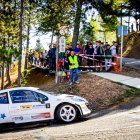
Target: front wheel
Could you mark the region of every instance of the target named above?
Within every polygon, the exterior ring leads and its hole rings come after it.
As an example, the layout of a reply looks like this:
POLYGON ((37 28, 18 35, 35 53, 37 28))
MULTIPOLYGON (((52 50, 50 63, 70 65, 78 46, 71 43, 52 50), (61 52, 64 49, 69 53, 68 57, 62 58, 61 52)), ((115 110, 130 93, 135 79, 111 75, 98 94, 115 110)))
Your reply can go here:
POLYGON ((61 105, 57 110, 57 114, 56 112, 57 117, 59 120, 64 122, 67 123, 73 122, 76 118, 77 116, 77 112, 74 106, 69 104, 63 104, 65 105, 61 105))

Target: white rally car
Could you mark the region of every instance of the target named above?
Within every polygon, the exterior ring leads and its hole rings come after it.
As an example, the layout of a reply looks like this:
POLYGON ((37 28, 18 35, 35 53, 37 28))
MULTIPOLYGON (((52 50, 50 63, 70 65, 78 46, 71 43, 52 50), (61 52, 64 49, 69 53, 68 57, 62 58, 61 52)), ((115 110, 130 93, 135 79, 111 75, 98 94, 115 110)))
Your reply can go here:
POLYGON ((19 124, 22 123, 26 123, 30 122, 41 121, 57 119, 64 122, 69 123, 73 121, 78 117, 84 117, 90 114, 92 112, 91 111, 88 107, 88 102, 86 99, 76 96, 63 94, 61 95, 56 95, 43 91, 39 90, 38 88, 28 87, 18 87, 16 88, 8 89, 0 91, 0 124, 11 123, 19 124))

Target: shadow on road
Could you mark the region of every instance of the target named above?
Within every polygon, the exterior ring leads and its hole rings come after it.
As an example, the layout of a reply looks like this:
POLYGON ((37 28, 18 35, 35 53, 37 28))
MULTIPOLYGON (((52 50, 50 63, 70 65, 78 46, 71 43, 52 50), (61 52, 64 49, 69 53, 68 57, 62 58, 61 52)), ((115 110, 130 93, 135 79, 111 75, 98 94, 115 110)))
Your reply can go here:
POLYGON ((76 121, 72 123, 66 124, 60 122, 52 121, 43 122, 39 122, 35 123, 37 122, 24 124, 12 125, 13 124, 5 126, 2 128, 0 128, 0 134, 9 133, 13 132, 12 133, 22 132, 25 131, 23 132, 34 130, 41 129, 46 127, 50 128, 51 127, 58 127, 67 125, 71 125, 73 124, 82 122, 88 120, 86 119, 80 119, 76 120, 76 121))

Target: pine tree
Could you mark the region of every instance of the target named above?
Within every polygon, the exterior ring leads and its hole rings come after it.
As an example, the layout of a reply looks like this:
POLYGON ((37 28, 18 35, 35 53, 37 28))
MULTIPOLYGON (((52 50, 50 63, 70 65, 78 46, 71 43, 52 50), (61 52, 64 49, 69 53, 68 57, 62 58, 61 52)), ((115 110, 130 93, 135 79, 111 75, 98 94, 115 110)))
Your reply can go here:
POLYGON ((41 43, 39 37, 36 41, 35 51, 36 50, 38 52, 40 52, 44 50, 43 45, 41 43))
POLYGON ((20 32, 19 37, 20 35, 19 40, 19 49, 21 53, 19 57, 18 64, 18 86, 21 86, 22 78, 22 38, 23 26, 22 28, 23 24, 23 0, 21 0, 20 9, 20 22, 19 26, 20 32))

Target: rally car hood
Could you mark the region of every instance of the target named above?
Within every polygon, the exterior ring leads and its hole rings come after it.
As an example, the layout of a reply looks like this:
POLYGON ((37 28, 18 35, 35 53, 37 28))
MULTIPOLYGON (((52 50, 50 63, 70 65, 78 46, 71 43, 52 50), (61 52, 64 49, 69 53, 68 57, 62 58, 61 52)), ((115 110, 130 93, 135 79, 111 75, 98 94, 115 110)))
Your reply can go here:
POLYGON ((62 95, 57 95, 57 99, 68 100, 70 100, 78 102, 83 102, 87 103, 89 102, 85 99, 81 97, 73 95, 65 94, 60 94, 62 95))

